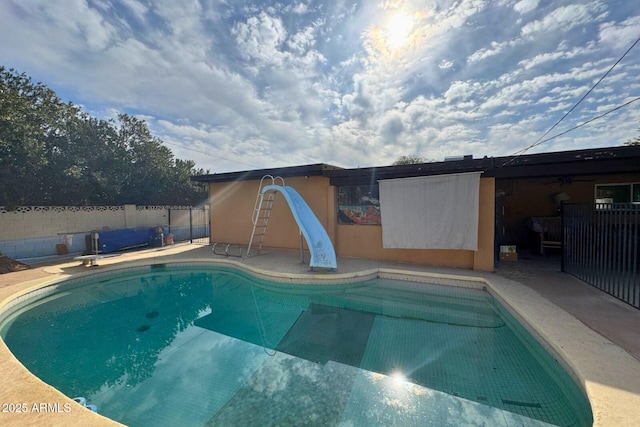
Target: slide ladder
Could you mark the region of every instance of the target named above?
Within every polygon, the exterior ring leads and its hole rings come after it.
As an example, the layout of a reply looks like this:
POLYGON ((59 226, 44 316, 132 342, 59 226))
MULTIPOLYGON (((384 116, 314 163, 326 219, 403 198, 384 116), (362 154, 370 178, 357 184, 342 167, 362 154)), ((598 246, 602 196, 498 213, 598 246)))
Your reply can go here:
POLYGON ((253 228, 246 256, 249 256, 253 245, 257 246, 257 253, 259 254, 263 244, 266 233, 269 220, 276 194, 275 191, 263 192, 263 188, 267 185, 276 185, 277 180, 281 181, 281 185, 284 186, 284 179, 281 177, 274 177, 270 175, 265 175, 261 179, 252 216, 253 228))

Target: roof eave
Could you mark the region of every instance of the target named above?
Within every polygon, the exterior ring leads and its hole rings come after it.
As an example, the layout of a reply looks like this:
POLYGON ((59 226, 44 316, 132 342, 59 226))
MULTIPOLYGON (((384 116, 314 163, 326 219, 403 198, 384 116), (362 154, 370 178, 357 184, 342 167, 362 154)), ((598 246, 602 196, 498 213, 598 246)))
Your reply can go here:
POLYGON ((254 170, 233 172, 217 174, 212 174, 192 176, 191 181, 210 183, 215 182, 247 181, 245 180, 260 180, 264 175, 279 176, 285 178, 299 176, 321 176, 325 175, 327 171, 336 170, 341 168, 328 164, 321 163, 317 164, 312 164, 288 167, 270 168, 254 170))

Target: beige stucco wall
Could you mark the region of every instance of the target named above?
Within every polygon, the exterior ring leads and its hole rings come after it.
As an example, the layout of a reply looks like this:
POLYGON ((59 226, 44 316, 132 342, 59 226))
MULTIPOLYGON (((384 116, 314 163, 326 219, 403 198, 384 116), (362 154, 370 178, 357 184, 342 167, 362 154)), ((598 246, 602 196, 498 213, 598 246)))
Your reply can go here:
MULTIPOLYGON (((238 181, 226 183, 210 183, 211 224, 212 242, 234 243, 244 245, 248 244, 251 236, 252 226, 251 217, 256 201, 260 181, 238 181)), ((294 188, 304 199, 316 215, 323 226, 328 230, 329 236, 333 238, 330 225, 335 224, 335 210, 330 202, 334 199, 333 190, 329 184, 329 178, 312 176, 307 178, 303 177, 287 178, 285 184, 294 188)), ((299 249, 300 241, 299 230, 293 216, 282 195, 277 195, 272 209, 264 242, 265 247, 284 249, 299 249)))
POLYGON ((479 213, 478 236, 478 250, 474 252, 473 269, 483 271, 494 271, 494 255, 495 223, 495 178, 481 178, 480 182, 479 197, 479 213))
POLYGON ((336 252, 342 256, 383 260, 412 263, 435 266, 442 266, 489 271, 493 271, 494 263, 494 216, 495 204, 494 200, 495 178, 480 178, 478 251, 458 250, 428 250, 406 249, 383 249, 382 244, 382 227, 378 225, 337 225, 336 240, 336 252))
MULTIPOLYGON (((448 250, 383 249, 382 244, 382 227, 374 225, 337 225, 335 188, 329 184, 329 179, 324 177, 297 177, 287 179, 286 184, 296 189, 309 205, 327 231, 333 243, 338 256, 368 259, 385 260, 436 266, 443 266, 488 271, 492 271, 494 266, 494 204, 495 182, 494 178, 481 178, 480 183, 480 191, 478 251, 448 250)), ((212 242, 233 243, 243 245, 248 245, 252 229, 251 216, 255 203, 259 185, 259 181, 239 181, 226 183, 210 183, 211 226, 212 242)), ((291 213, 282 196, 278 196, 274 204, 263 246, 272 248, 298 250, 300 243, 299 230, 291 213)))
POLYGON ((473 251, 445 250, 392 249, 383 249, 382 244, 382 227, 374 225, 338 225, 336 252, 342 256, 403 262, 436 266, 444 266, 462 268, 473 268, 473 251))

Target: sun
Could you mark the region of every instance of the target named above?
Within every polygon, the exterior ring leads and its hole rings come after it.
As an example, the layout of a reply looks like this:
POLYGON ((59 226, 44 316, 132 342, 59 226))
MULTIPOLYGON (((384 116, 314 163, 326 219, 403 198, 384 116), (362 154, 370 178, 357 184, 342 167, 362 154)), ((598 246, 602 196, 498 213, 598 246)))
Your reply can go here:
POLYGON ((403 46, 408 42, 414 26, 415 24, 413 16, 401 12, 397 12, 389 18, 384 28, 386 36, 386 41, 387 47, 391 50, 395 50, 403 46))
POLYGON ((399 371, 395 371, 391 373, 390 377, 393 379, 394 385, 399 386, 404 384, 407 380, 406 376, 401 372, 399 371))

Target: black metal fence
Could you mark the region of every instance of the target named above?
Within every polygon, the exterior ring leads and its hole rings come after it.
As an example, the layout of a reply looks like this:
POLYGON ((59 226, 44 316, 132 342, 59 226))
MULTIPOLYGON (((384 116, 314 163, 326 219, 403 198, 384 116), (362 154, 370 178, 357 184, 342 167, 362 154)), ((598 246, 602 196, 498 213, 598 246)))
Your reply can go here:
POLYGON ((631 305, 640 309, 640 204, 573 204, 565 203, 563 207, 562 225, 563 231, 563 243, 562 270, 631 305))
POLYGON ((203 207, 173 208, 168 208, 168 221, 169 233, 173 235, 174 241, 189 241, 192 243, 209 243, 210 231, 210 218, 208 205, 203 207))

